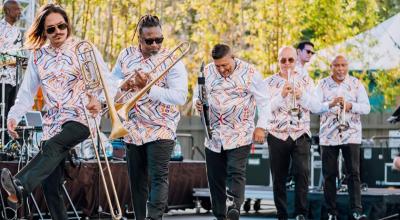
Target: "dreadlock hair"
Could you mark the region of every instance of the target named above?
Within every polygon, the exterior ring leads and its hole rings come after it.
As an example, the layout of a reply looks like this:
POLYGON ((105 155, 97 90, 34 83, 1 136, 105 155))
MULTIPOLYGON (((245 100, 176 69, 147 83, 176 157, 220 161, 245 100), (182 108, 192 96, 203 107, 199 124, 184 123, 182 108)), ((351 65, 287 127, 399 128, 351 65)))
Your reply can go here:
POLYGON ((67 36, 70 36, 71 32, 71 25, 68 17, 66 12, 61 6, 54 4, 48 4, 41 7, 36 17, 35 18, 33 23, 26 33, 27 38, 26 45, 31 49, 37 49, 44 45, 47 39, 45 35, 45 20, 49 14, 53 13, 57 13, 61 15, 64 19, 66 24, 68 25, 67 27, 68 33, 67 31, 67 36))
POLYGON ((136 26, 134 34, 133 35, 133 40, 135 36, 137 31, 139 31, 139 35, 141 35, 143 32, 143 28, 156 27, 160 27, 161 29, 161 23, 158 17, 154 15, 147 14, 147 15, 142 16, 139 20, 137 25, 136 26))

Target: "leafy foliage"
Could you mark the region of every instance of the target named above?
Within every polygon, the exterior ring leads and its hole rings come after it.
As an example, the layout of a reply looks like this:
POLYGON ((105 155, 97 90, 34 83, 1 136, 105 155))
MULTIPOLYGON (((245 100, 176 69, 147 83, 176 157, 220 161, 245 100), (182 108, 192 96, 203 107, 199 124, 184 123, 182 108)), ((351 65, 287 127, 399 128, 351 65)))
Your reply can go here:
MULTIPOLYGON (((278 49, 284 45, 294 45, 301 40, 308 39, 314 42, 318 50, 338 43, 361 32, 373 27, 378 23, 400 11, 400 2, 396 0, 294 0, 288 1, 280 0, 146 0, 57 0, 56 2, 64 6, 72 18, 75 35, 94 42, 103 54, 106 61, 113 65, 120 51, 129 45, 137 43, 137 39, 132 39, 135 28, 140 16, 146 13, 158 14, 163 23, 163 31, 166 39, 163 46, 172 47, 182 40, 189 40, 192 44, 192 53, 186 57, 184 61, 190 75, 190 92, 196 84, 197 71, 202 61, 211 62, 210 52, 213 45, 219 42, 225 42, 232 45, 237 56, 255 64, 265 77, 276 71, 276 64, 278 49)), ((395 98, 399 93, 398 86, 389 89, 388 83, 399 80, 398 70, 385 73, 376 72, 374 76, 378 89, 385 95, 386 107, 393 107, 395 98)), ((369 80, 365 73, 361 73, 361 77, 366 85, 369 80)), ((191 105, 189 103, 183 112, 188 113, 191 105)), ((39 4, 45 4, 48 0, 40 0, 39 4)), ((315 78, 325 76, 316 74, 315 78)))

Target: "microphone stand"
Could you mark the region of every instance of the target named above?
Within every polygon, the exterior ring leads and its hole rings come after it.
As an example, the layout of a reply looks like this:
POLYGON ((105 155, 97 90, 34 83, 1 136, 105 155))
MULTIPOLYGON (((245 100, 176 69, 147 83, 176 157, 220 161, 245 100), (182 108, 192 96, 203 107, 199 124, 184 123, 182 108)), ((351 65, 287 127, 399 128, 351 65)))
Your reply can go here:
POLYGON ((202 62, 198 78, 199 98, 201 102, 203 107, 202 112, 200 112, 202 124, 203 124, 206 135, 207 140, 210 141, 212 137, 212 136, 209 117, 209 106, 206 91, 205 81, 204 70, 204 62, 202 62))
POLYGON ((1 104, 0 102, 1 108, 1 129, 1 148, 4 148, 5 144, 4 142, 5 140, 5 116, 6 118, 5 113, 5 78, 6 76, 4 72, 5 72, 5 67, 3 67, 2 66, 0 75, 1 85, 1 93, 2 91, 1 100, 1 104))

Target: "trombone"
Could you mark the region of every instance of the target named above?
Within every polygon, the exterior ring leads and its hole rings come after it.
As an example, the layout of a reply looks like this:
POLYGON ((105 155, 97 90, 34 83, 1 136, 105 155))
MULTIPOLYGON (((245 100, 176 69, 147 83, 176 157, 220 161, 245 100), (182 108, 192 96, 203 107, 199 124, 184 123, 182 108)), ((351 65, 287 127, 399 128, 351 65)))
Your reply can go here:
MULTIPOLYGON (((124 136, 129 132, 121 125, 123 124, 119 120, 115 108, 107 90, 107 86, 104 82, 103 77, 98 65, 92 45, 86 41, 81 41, 76 45, 75 50, 79 65, 85 84, 85 90, 89 92, 100 89, 103 89, 107 104, 110 111, 110 115, 112 123, 112 129, 110 138, 115 137, 113 138, 124 136)), ((122 213, 118 197, 113 178, 107 157, 105 157, 106 170, 107 170, 116 206, 116 212, 115 212, 108 188, 100 158, 96 142, 96 133, 99 140, 99 145, 104 155, 106 155, 106 151, 100 136, 99 134, 100 130, 96 119, 91 116, 84 105, 84 97, 81 96, 82 103, 86 119, 88 123, 90 133, 90 137, 92 141, 101 177, 105 190, 107 201, 110 208, 110 213, 113 220, 118 220, 122 218, 122 213), (91 129, 90 122, 92 121, 95 128, 95 132, 91 129)))
MULTIPOLYGON (((168 73, 170 69, 188 53, 190 49, 190 43, 186 41, 181 43, 177 46, 168 54, 151 70, 147 74, 153 73, 162 65, 168 60, 172 62, 163 70, 163 72, 150 82, 143 88, 139 91, 131 98, 121 106, 117 106, 118 110, 117 112, 120 118, 127 121, 129 111, 133 108, 138 100, 150 90, 152 86, 168 73), (179 57, 174 56, 175 53, 180 53, 179 57)), ((117 102, 127 95, 132 90, 129 90, 123 94, 118 98, 117 102)), ((120 84, 123 85, 136 74, 132 74, 120 84)))

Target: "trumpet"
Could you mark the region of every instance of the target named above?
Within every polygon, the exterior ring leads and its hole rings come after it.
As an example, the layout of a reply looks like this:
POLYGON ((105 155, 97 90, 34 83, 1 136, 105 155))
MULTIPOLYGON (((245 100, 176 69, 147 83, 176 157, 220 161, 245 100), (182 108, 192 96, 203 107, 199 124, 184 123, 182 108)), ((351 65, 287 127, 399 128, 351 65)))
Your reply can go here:
POLYGON ((292 71, 290 68, 288 71, 288 80, 291 85, 292 89, 292 97, 290 109, 289 111, 291 116, 294 117, 300 117, 300 109, 297 105, 297 102, 295 93, 296 89, 295 78, 296 77, 292 76, 292 71))
POLYGON ((338 127, 339 131, 345 131, 349 128, 349 124, 346 120, 346 103, 344 100, 343 103, 340 105, 339 106, 337 115, 338 119, 338 123, 339 123, 338 127))
MULTIPOLYGON (((162 65, 168 60, 172 62, 165 68, 163 72, 150 82, 125 103, 121 106, 117 106, 118 110, 117 112, 120 118, 127 121, 129 111, 133 108, 138 100, 150 90, 152 86, 168 73, 170 69, 188 53, 190 49, 190 42, 182 42, 176 47, 157 64, 153 69, 148 72, 149 75, 154 72, 162 65), (181 54, 175 58, 174 54, 177 52, 181 54)), ((118 99, 119 100, 127 95, 131 91, 128 91, 120 96, 118 99)), ((130 80, 133 74, 120 84, 122 85, 125 84, 127 80, 130 80)))
MULTIPOLYGON (((98 65, 92 45, 86 41, 80 41, 75 48, 75 53, 78 59, 79 65, 85 84, 85 90, 89 92, 100 89, 103 89, 109 109, 112 123, 112 131, 110 137, 120 137, 126 135, 128 132, 123 128, 122 124, 119 120, 111 98, 109 96, 108 92, 98 65)), ((90 133, 90 137, 93 143, 95 153, 101 177, 105 190, 107 201, 110 208, 111 216, 113 220, 118 220, 122 218, 122 213, 118 197, 113 178, 107 157, 105 157, 106 170, 107 170, 115 202, 116 208, 116 212, 114 211, 114 207, 108 190, 108 186, 101 163, 96 140, 96 135, 100 140, 99 145, 104 155, 106 155, 106 151, 101 139, 99 126, 95 118, 91 117, 85 106, 83 106, 86 119, 88 123, 90 133), (95 127, 95 133, 90 127, 91 122, 95 127)), ((84 102, 84 97, 81 96, 82 106, 84 102)))

